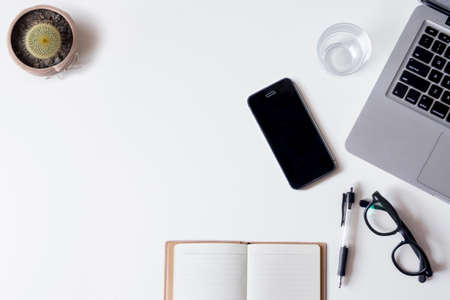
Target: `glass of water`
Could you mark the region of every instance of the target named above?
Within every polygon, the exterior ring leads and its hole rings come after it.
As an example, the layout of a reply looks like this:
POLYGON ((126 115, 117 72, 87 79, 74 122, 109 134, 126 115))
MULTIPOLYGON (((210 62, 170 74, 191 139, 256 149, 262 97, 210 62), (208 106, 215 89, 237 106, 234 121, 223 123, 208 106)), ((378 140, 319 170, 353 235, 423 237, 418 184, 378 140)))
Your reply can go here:
POLYGON ((362 29, 354 24, 346 23, 339 23, 329 27, 324 31, 319 39, 317 47, 317 52, 320 60, 327 70, 333 74, 341 76, 348 75, 355 72, 361 68, 364 63, 368 60, 371 54, 371 43, 368 34, 362 29))

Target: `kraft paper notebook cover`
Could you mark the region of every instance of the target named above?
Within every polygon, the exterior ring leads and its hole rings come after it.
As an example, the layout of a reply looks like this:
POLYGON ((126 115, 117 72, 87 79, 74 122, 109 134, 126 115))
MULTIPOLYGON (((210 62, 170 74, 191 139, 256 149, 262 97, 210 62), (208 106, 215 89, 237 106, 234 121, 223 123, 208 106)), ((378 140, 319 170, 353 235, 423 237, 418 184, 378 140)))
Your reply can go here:
POLYGON ((166 245, 165 278, 165 300, 223 300, 271 300, 275 299, 292 300, 326 300, 326 243, 266 242, 216 241, 168 241, 166 245))

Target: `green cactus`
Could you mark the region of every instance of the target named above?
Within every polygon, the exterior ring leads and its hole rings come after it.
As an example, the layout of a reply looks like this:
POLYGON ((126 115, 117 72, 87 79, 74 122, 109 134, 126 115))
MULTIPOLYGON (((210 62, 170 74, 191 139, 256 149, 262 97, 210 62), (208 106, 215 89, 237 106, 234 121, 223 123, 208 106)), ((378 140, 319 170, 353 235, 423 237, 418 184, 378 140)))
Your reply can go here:
POLYGON ((51 24, 45 23, 40 23, 31 27, 28 31, 25 36, 25 45, 27 50, 30 54, 36 58, 41 59, 48 59, 56 55, 56 54, 61 47, 61 37, 59 32, 57 28, 51 24))

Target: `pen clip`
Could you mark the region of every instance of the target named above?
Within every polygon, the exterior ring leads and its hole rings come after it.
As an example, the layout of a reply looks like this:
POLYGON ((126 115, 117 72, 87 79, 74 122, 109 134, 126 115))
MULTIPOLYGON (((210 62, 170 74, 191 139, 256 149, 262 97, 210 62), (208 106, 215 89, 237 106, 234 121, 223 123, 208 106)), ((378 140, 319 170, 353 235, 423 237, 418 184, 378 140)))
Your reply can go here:
POLYGON ((341 227, 343 226, 345 222, 346 212, 345 206, 346 202, 346 195, 344 192, 343 195, 341 209, 341 227))
POLYGON ((341 227, 344 225, 346 217, 346 205, 348 205, 348 209, 350 210, 355 200, 355 194, 353 188, 351 188, 349 192, 343 193, 342 204, 341 211, 342 209, 341 223, 341 227))

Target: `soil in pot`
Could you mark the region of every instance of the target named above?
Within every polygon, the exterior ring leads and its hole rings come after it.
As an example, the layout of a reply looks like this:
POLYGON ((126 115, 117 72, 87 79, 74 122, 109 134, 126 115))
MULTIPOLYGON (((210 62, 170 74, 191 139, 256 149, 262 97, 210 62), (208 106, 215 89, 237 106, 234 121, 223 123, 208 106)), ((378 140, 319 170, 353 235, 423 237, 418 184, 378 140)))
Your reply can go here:
POLYGON ((18 59, 28 66, 35 68, 45 68, 53 66, 61 62, 69 53, 72 47, 73 37, 72 31, 69 24, 65 18, 56 12, 46 9, 36 9, 25 14, 17 21, 13 28, 11 36, 11 44, 14 52, 18 59))

